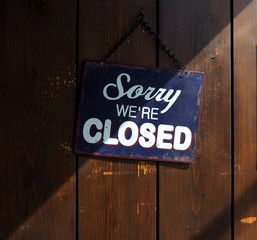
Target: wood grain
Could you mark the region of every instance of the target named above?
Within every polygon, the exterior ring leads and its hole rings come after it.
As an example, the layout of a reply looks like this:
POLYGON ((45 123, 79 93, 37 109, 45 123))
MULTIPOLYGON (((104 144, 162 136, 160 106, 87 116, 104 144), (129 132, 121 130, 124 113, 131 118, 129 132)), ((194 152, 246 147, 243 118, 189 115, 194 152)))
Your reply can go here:
MULTIPOLYGON (((176 53, 186 64, 190 70, 203 71, 206 75, 203 92, 203 106, 200 119, 200 133, 198 137, 198 154, 194 164, 187 166, 182 166, 165 163, 160 163, 159 176, 159 193, 160 213, 159 218, 160 234, 159 239, 188 239, 192 240, 207 239, 211 240, 230 239, 231 235, 230 217, 231 213, 231 185, 230 180, 231 176, 230 123, 231 92, 230 75, 230 18, 229 13, 230 1, 189 1, 179 1, 161 0, 160 5, 160 34, 167 43, 174 48, 176 53)), ((175 67, 162 51, 160 57, 160 66, 167 68, 175 67)))
MULTIPOLYGON (((156 168, 155 163, 143 162, 132 160, 128 161, 124 160, 88 158, 81 158, 79 160, 79 184, 78 188, 79 194, 79 239, 104 239, 108 240, 121 239, 155 239, 156 235, 156 168)), ((155 1, 148 1, 144 0, 136 1, 123 1, 111 0, 109 1, 79 1, 80 10, 79 13, 80 18, 79 33, 79 63, 85 60, 100 60, 127 29, 136 18, 141 6, 144 6, 149 22, 155 27, 155 1)), ((155 43, 151 37, 139 28, 117 51, 108 61, 112 62, 148 66, 155 66, 155 60, 156 56, 155 43)))
POLYGON ((22 239, 45 239, 75 239, 75 163, 72 148, 74 117, 75 88, 74 69, 75 59, 74 50, 75 46, 74 37, 75 1, 64 1, 60 0, 48 1, 1 1, 0 5, 1 57, 0 109, 1 121, 0 152, 1 156, 0 167, 0 187, 1 191, 0 204, 0 239, 22 239))
POLYGON ((257 19, 256 15, 257 7, 257 1, 252 1, 240 14, 236 15, 238 11, 247 1, 239 1, 235 0, 234 3, 234 74, 235 83, 234 81, 234 111, 235 121, 234 128, 235 136, 234 140, 235 152, 235 162, 234 169, 235 173, 234 182, 235 195, 234 199, 235 207, 234 206, 235 239, 239 240, 255 239, 257 234, 256 222, 257 212, 257 205, 256 201, 257 195, 257 154, 256 150, 257 142, 257 120, 256 116, 257 88, 256 82, 257 60, 257 19))
MULTIPOLYGON (((256 108, 257 96, 256 76, 257 66, 257 0, 216 1, 206 0, 187 1, 163 0, 122 1, 118 0, 99 1, 79 0, 25 0, 1 0, 0 5, 0 121, 1 125, 0 136, 0 239, 16 240, 75 239, 151 239, 220 240, 233 238, 237 240, 255 239, 257 234, 257 152, 256 108), (78 196, 75 188, 75 157, 73 153, 73 139, 75 120, 76 101, 79 88, 79 78, 76 92, 75 69, 80 69, 83 60, 100 60, 133 22, 142 5, 145 9, 146 17, 155 30, 158 18, 160 35, 191 70, 203 71, 206 75, 196 162, 189 165, 148 162, 129 160, 79 157, 78 162, 78 196), (76 196, 78 197, 78 237, 76 233, 75 218, 76 196), (233 46, 231 46, 231 37, 230 13, 234 13, 233 46), (234 79, 231 79, 231 47, 234 51, 234 79), (231 146, 235 148, 234 165, 231 169, 231 146), (231 215, 234 216, 234 233, 231 233, 231 215), (234 130, 231 113, 232 107, 234 111, 234 130), (77 29, 79 39, 75 39, 77 29), (233 96, 234 106, 230 105, 233 96), (76 7, 79 15, 76 19, 76 7), (234 198, 231 204, 234 186, 234 198)), ((113 62, 154 67, 159 63, 160 67, 170 69, 176 67, 163 51, 157 57, 155 41, 140 27, 117 51, 108 61, 113 62)))

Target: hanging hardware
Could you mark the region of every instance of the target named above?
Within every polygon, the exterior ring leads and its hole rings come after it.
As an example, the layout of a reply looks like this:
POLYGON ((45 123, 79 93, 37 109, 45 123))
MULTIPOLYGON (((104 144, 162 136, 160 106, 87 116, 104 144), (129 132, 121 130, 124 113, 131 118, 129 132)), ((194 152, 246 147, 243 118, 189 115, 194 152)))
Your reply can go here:
POLYGON ((162 48, 173 60, 177 65, 180 69, 188 71, 185 65, 175 54, 173 49, 169 47, 168 46, 162 39, 154 30, 148 23, 144 16, 144 11, 142 7, 141 10, 136 19, 134 22, 115 44, 100 62, 100 63, 104 63, 119 47, 138 27, 140 24, 144 27, 146 31, 150 33, 151 36, 152 34, 162 48))

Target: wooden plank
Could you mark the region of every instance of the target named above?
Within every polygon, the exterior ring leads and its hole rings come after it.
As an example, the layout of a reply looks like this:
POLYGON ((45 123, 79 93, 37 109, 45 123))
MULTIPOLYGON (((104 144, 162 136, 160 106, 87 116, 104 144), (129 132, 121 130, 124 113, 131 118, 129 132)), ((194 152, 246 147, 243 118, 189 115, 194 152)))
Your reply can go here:
MULTIPOLYGON (((108 240, 119 239, 155 239, 156 231, 156 214, 155 210, 156 204, 156 170, 155 163, 142 162, 134 160, 124 160, 88 158, 79 157, 79 185, 78 190, 79 200, 79 239, 104 239, 108 240)), ((80 10, 79 14, 80 18, 79 39, 79 63, 85 60, 100 60, 127 29, 135 19, 140 10, 143 5, 146 12, 146 16, 152 26, 155 26, 155 0, 148 1, 144 0, 136 1, 121 1, 112 0, 108 1, 79 1, 80 10)), ((117 51, 110 60, 112 62, 148 66, 155 66, 155 43, 151 37, 139 28, 117 51)))
MULTIPOLYGON (((159 239, 188 239, 192 240, 205 239, 231 239, 230 213, 231 190, 230 177, 231 165, 230 160, 231 156, 230 145, 230 99, 230 34, 229 15, 230 1, 179 1, 161 0, 160 5, 160 34, 167 43, 174 49, 177 54, 186 64, 190 70, 203 71, 206 75, 203 92, 203 106, 200 124, 200 134, 198 138, 198 156, 195 163, 189 166, 168 164, 160 164, 159 173, 159 182, 160 234, 159 239)), ((166 57, 165 53, 161 52, 160 59, 160 67, 172 68, 171 60, 166 57)))
POLYGON ((257 206, 256 202, 257 196, 257 154, 256 150, 257 142, 257 120, 256 116, 257 106, 256 108, 257 96, 256 74, 257 66, 256 64, 257 60, 257 18, 256 14, 257 8, 257 0, 251 2, 247 7, 243 9, 244 5, 250 1, 241 1, 235 0, 234 3, 234 86, 234 111, 235 121, 234 128, 235 136, 234 140, 235 154, 235 159, 234 172, 235 170, 234 185, 235 194, 234 199, 234 204, 235 239, 239 240, 255 239, 257 234, 257 206), (240 9, 244 10, 239 13, 240 9))
POLYGON ((73 137, 75 90, 74 67, 75 59, 74 50, 75 46, 74 37, 75 1, 56 0, 52 1, 1 1, 0 5, 1 17, 0 24, 1 46, 1 60, 0 111, 1 119, 0 152, 1 156, 0 165, 0 186, 1 190, 0 205, 0 239, 38 239, 75 239, 75 160, 71 149, 73 137))

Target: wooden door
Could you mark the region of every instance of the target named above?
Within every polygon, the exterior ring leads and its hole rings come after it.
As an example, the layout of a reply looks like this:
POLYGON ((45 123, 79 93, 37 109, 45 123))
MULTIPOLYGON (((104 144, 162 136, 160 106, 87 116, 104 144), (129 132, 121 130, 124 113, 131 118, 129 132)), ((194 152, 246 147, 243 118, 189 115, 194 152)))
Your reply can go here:
MULTIPOLYGON (((1 129, 0 142, 0 190, 0 239, 14 240, 19 239, 110 239, 194 240, 203 239, 255 239, 257 219, 256 148, 257 143, 256 116, 257 20, 256 16, 257 0, 205 0, 187 1, 163 0, 155 1, 151 0, 125 1, 116 0, 100 1, 78 0, 2 0, 0 4, 0 61, 1 65, 0 92, 1 129), (196 161, 192 164, 182 164, 75 156, 73 152, 74 136, 77 114, 82 62, 86 60, 100 60, 134 21, 142 6, 150 24, 191 70, 201 71, 205 73, 202 108, 196 161)), ((110 58, 109 62, 173 69, 177 66, 143 28, 139 27, 110 58)))

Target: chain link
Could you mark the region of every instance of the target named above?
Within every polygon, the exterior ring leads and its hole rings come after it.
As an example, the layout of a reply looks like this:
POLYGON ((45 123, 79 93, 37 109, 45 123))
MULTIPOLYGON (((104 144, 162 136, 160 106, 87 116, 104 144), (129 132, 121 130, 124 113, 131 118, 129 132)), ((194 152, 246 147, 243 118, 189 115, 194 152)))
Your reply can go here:
POLYGON ((146 31, 150 33, 150 35, 153 35, 154 37, 164 50, 173 60, 181 70, 187 70, 186 66, 183 63, 175 54, 173 49, 167 46, 167 45, 162 39, 154 30, 148 23, 144 18, 144 11, 142 7, 141 10, 140 14, 137 15, 137 19, 121 37, 110 50, 100 62, 103 63, 112 55, 127 38, 137 29, 139 25, 142 25, 145 29, 146 31))

